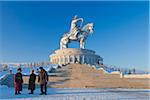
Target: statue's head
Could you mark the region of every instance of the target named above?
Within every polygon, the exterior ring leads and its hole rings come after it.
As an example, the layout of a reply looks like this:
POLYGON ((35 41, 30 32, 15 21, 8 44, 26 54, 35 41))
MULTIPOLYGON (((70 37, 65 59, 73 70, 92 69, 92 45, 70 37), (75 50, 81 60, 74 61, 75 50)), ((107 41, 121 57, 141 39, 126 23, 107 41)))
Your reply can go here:
POLYGON ((73 19, 78 19, 78 16, 76 14, 73 19))

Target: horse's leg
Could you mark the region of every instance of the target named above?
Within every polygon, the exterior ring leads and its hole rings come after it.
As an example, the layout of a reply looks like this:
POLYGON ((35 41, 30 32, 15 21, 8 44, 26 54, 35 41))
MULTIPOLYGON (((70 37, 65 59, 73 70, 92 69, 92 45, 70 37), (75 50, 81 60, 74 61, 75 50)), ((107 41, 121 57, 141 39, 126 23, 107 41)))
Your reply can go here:
POLYGON ((60 42, 60 49, 67 48, 68 46, 68 41, 69 41, 67 37, 63 37, 60 42))
POLYGON ((64 37, 63 37, 60 42, 60 49, 61 49, 65 48, 64 39, 64 37))
POLYGON ((60 49, 63 49, 63 42, 61 38, 60 45, 60 49))
POLYGON ((85 47, 85 43, 84 38, 81 38, 80 41, 80 48, 84 49, 85 47))

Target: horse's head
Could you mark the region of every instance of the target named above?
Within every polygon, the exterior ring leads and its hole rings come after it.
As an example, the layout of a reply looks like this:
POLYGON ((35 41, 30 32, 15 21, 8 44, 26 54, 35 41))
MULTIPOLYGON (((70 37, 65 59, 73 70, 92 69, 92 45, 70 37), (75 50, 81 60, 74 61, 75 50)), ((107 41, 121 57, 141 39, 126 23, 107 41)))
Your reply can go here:
POLYGON ((88 23, 86 26, 87 30, 89 33, 93 33, 94 24, 92 23, 88 23))
POLYGON ((92 32, 93 33, 94 24, 93 23, 89 23, 87 24, 82 28, 80 34, 79 33, 79 37, 80 35, 84 37, 88 37, 88 34, 89 36, 92 32))

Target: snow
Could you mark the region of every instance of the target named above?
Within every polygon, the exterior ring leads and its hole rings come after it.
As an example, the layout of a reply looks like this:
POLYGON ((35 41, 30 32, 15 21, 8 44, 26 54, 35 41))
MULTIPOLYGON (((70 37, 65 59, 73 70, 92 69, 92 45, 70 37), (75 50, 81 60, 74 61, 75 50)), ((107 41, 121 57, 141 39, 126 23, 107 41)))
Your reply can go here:
POLYGON ((46 95, 40 95, 40 88, 36 88, 35 92, 36 93, 32 95, 28 94, 29 90, 28 92, 27 88, 24 88, 22 94, 20 95, 14 95, 14 88, 9 88, 5 86, 0 86, 0 99, 10 100, 111 100, 126 100, 130 99, 135 100, 149 100, 149 96, 150 90, 146 89, 112 89, 90 89, 84 88, 86 89, 74 88, 48 88, 48 94, 46 95))
MULTIPOLYGON (((0 85, 0 100, 3 99, 8 100, 12 99, 10 100, 126 100, 130 99, 131 100, 150 100, 150 89, 120 89, 122 88, 114 89, 93 89, 81 88, 83 89, 75 88, 48 88, 48 94, 46 95, 40 95, 40 88, 36 88, 35 93, 34 95, 29 95, 28 92, 29 92, 27 88, 23 88, 23 90, 21 95, 14 95, 14 89, 13 87, 9 87, 2 85, 0 85)), ((22 67, 22 73, 25 75, 29 75, 31 70, 34 69, 36 72, 36 69, 39 67, 31 67, 33 68, 26 67, 22 67)), ((0 74, 0 80, 4 79, 5 77, 5 76, 9 75, 9 70, 5 71, 1 71, 0 74)), ((51 70, 52 67, 50 66, 45 66, 44 69, 48 71, 51 70)), ((12 73, 16 73, 17 71, 17 67, 12 67, 12 73)), ((56 66, 55 66, 56 68, 58 67, 56 66)), ((10 78, 9 81, 10 83, 10 78)), ((6 81, 8 81, 7 79, 6 81)))
POLYGON ((14 85, 14 74, 7 74, 2 78, 0 80, 0 85, 7 85, 9 87, 13 87, 14 85))
MULTIPOLYGON (((30 75, 32 69, 33 70, 35 71, 35 74, 37 74, 37 69, 39 69, 39 67, 35 66, 30 67, 24 66, 20 67, 22 68, 22 74, 25 75, 30 75)), ((9 67, 7 70, 3 71, 5 70, 0 71, 0 79, 4 77, 5 75, 9 73, 9 72, 11 69, 13 74, 17 73, 17 71, 18 67, 14 66, 9 67)), ((55 69, 59 66, 57 65, 51 64, 53 65, 46 66, 42 66, 46 71, 50 71, 52 69, 50 68, 55 68, 55 69)))

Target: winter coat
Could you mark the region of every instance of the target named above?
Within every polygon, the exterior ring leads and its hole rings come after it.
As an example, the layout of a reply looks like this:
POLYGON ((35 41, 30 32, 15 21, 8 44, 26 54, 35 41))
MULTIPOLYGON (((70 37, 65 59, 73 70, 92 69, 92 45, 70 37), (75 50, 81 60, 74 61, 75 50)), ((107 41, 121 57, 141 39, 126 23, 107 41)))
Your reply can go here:
POLYGON ((36 76, 33 72, 31 75, 30 73, 29 84, 28 89, 31 90, 35 90, 35 86, 36 76))
POLYGON ((46 70, 44 70, 45 72, 47 83, 48 81, 48 74, 46 70))
POLYGON ((48 75, 46 71, 40 71, 38 77, 38 82, 41 84, 39 85, 47 84, 48 80, 48 75))
POLYGON ((23 81, 22 74, 20 73, 16 73, 14 77, 14 82, 15 80, 14 84, 15 82, 15 89, 18 91, 22 91, 22 85, 23 81))

